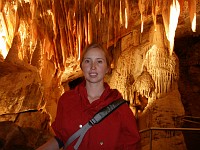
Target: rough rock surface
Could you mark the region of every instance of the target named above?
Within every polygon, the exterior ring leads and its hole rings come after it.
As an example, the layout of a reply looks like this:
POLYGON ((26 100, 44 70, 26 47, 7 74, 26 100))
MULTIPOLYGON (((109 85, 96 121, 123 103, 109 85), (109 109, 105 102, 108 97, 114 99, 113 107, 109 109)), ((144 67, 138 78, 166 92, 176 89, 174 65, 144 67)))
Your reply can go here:
MULTIPOLYGON (((114 57, 112 74, 107 79, 113 88, 118 88, 124 97, 129 100, 133 100, 142 107, 138 115, 140 129, 144 129, 147 127, 181 127, 182 125, 186 127, 199 127, 199 124, 184 122, 181 118, 184 114, 183 105, 185 110, 186 115, 199 117, 200 104, 199 101, 199 74, 200 54, 199 50, 200 20, 200 0, 179 0, 182 7, 176 30, 175 39, 175 50, 172 57, 167 55, 169 43, 166 39, 164 31, 162 27, 165 26, 165 32, 168 31, 169 8, 165 4, 170 4, 173 0, 154 0, 154 4, 148 0, 128 1, 123 1, 119 10, 120 1, 108 0, 100 1, 106 3, 99 3, 99 1, 79 1, 80 3, 64 0, 57 1, 53 0, 47 1, 25 1, 13 0, 12 2, 5 0, 0 2, 0 25, 1 29, 0 66, 0 149, 11 150, 34 149, 46 141, 51 135, 51 130, 49 126, 55 118, 56 110, 58 99, 64 91, 69 89, 69 82, 81 76, 79 65, 79 57, 84 46, 91 41, 97 41, 103 43, 114 57), (145 60, 146 62, 146 70, 151 76, 155 84, 156 92, 151 88, 137 88, 140 93, 135 95, 135 91, 134 83, 144 70, 145 60), (196 8, 197 25, 196 32, 192 32, 190 18, 193 9, 189 8, 196 8), (155 14, 157 14, 156 18, 157 24, 163 26, 157 29, 157 35, 153 28, 155 24, 155 14), (160 63, 153 65, 153 59, 160 63), (191 7, 194 1, 196 2, 196 7, 191 7), (129 14, 127 23, 125 13, 129 14), (141 27, 143 27, 143 31, 141 34, 141 27), (166 62, 169 66, 164 66, 166 62), (146 56, 154 56, 149 58, 146 56), (152 47, 153 44, 157 45, 152 47)), ((199 138, 192 140, 197 142, 191 144, 192 136, 178 132, 173 133, 169 132, 155 132, 153 135, 153 149, 185 149, 186 143, 188 150, 195 150, 199 138), (170 142, 170 147, 165 147, 166 142, 170 142), (183 140, 185 137, 185 144, 183 140)), ((143 150, 149 149, 149 134, 142 139, 143 150)))
POLYGON ((0 101, 0 115, 9 114, 13 114, 27 111, 32 110, 36 110, 42 106, 44 106, 43 93, 43 88, 42 86, 40 77, 38 72, 29 68, 27 68, 23 66, 18 66, 14 64, 3 62, 5 63, 0 63, 0 71, 1 69, 0 76, 0 96, 1 94, 0 101))

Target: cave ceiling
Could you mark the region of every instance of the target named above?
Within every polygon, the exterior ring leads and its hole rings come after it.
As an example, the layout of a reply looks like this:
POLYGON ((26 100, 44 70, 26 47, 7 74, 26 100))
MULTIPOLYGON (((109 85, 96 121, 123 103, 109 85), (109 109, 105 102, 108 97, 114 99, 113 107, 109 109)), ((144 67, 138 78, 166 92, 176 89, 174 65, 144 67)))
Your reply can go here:
POLYGON ((93 42, 99 42, 108 48, 116 45, 119 40, 134 30, 138 30, 142 33, 151 26, 159 23, 164 24, 165 30, 169 43, 169 50, 171 54, 173 50, 174 38, 181 38, 191 36, 199 36, 200 32, 200 0, 94 0, 96 1, 90 0, 0 0, 0 44, 1 61, 5 61, 17 63, 22 62, 41 68, 41 62, 45 60, 51 61, 56 71, 57 76, 61 72, 65 74, 64 78, 74 77, 75 74, 79 74, 80 69, 78 65, 81 52, 86 45, 93 42))

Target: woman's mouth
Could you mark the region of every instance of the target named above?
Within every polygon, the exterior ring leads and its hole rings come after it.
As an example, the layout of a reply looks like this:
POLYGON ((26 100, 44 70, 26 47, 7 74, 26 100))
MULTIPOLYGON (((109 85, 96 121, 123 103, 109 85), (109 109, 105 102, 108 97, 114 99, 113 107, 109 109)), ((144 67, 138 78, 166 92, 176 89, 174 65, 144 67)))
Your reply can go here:
POLYGON ((89 76, 91 77, 95 77, 99 74, 97 73, 89 73, 89 76))

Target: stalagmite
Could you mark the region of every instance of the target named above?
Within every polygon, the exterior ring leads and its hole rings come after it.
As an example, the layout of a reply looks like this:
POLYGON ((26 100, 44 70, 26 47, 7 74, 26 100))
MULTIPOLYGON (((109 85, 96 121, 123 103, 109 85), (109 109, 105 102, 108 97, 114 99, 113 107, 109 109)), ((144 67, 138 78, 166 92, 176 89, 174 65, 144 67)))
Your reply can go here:
POLYGON ((155 85, 154 81, 149 73, 148 71, 147 73, 146 67, 145 67, 143 72, 141 74, 136 80, 133 85, 134 89, 134 91, 138 92, 141 95, 147 97, 151 97, 151 93, 155 90, 155 85))

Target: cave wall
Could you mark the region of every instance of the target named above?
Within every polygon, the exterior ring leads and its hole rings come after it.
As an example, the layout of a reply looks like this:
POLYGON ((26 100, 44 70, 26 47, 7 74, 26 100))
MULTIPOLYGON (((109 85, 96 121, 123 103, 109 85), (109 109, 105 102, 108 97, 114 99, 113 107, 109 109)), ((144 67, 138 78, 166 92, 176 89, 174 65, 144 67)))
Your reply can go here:
MULTIPOLYGON (((115 59, 117 60, 112 71, 112 75, 109 79, 109 83, 112 88, 117 88, 121 92, 123 96, 126 100, 130 101, 130 106, 138 120, 138 126, 140 130, 145 129, 152 127, 163 128, 178 128, 182 126, 181 118, 185 115, 185 111, 182 102, 180 93, 178 89, 179 69, 179 60, 176 54, 169 55, 166 44, 167 43, 164 31, 164 28, 162 24, 158 24, 156 33, 154 30, 154 26, 149 26, 144 33, 140 37, 141 40, 136 44, 134 38, 139 38, 132 33, 131 33, 123 38, 115 49, 115 51, 120 51, 120 55, 115 59)), ((165 131, 156 132, 154 131, 152 135, 153 150, 160 149, 160 148, 168 150, 182 149, 186 149, 183 134, 180 132, 174 133, 176 134, 170 136, 170 139, 166 138, 166 134, 165 131), (166 147, 166 142, 171 143, 166 147)), ((143 132, 145 133, 141 133, 142 139, 142 149, 149 149, 149 136, 146 136, 147 133, 143 132)))
MULTIPOLYGON (((108 75, 106 79, 113 88, 117 88, 122 94, 124 98, 130 102, 130 106, 134 113, 138 119, 138 125, 140 130, 150 127, 182 127, 181 117, 185 116, 185 110, 187 115, 198 115, 199 105, 192 105, 190 94, 195 95, 193 99, 199 99, 199 85, 197 76, 199 76, 199 42, 190 44, 186 42, 187 53, 184 46, 179 46, 176 51, 169 55, 169 42, 166 36, 166 25, 163 21, 160 7, 158 7, 157 18, 156 33, 150 7, 153 5, 146 1, 146 5, 143 4, 138 6, 137 1, 129 1, 129 24, 127 29, 125 26, 125 19, 121 25, 118 9, 119 1, 113 1, 105 5, 109 13, 102 12, 101 23, 98 22, 98 16, 93 8, 95 4, 89 1, 78 9, 79 4, 61 1, 38 1, 16 1, 11 2, 7 1, 0 1, 1 26, 6 28, 4 38, 6 41, 7 56, 1 52, 0 59, 0 127, 0 147, 6 149, 33 149, 45 142, 52 134, 50 126, 56 115, 56 108, 59 97, 65 90, 69 90, 69 82, 77 78, 82 76, 79 66, 79 56, 83 47, 92 39, 105 45, 113 55, 112 74, 108 75), (81 30, 84 24, 84 18, 78 22, 78 18, 85 15, 87 11, 91 11, 91 18, 88 24, 92 33, 89 34, 91 39, 83 35, 87 32, 81 30), (141 34, 141 11, 143 15, 143 31, 141 34), (136 115, 135 106, 139 106, 139 111, 136 115), (81 9, 88 5, 86 12, 81 9), (188 83, 194 82, 192 89, 188 83), (57 12, 60 8, 68 10, 57 12), (16 140, 20 137, 27 140, 16 140), (75 13, 75 22, 73 19, 73 13, 75 13), (82 38, 88 40, 77 41, 82 38), (141 9, 145 5, 146 9, 141 9), (194 53, 190 49, 195 49, 194 53), (62 13, 66 11, 69 14, 62 13)), ((180 131, 166 139, 166 135, 163 131, 154 134, 155 139, 153 141, 154 149, 185 149, 184 137, 180 131), (165 147, 165 142, 170 142, 170 147, 165 147)), ((199 14, 200 2, 196 0, 197 16, 197 30, 194 34, 191 30, 187 0, 183 5, 184 10, 180 16, 176 32, 177 39, 184 37, 186 35, 199 36, 199 14)), ((149 137, 142 134, 142 149, 149 149, 149 137)), ((124 9, 126 5, 123 0, 122 7, 124 9)), ((121 18, 125 18, 124 12, 121 18)))
MULTIPOLYGON (((200 103, 199 99, 200 95, 200 82, 199 77, 200 71, 200 67, 199 63, 200 59, 199 54, 200 54, 199 49, 200 51, 199 46, 200 38, 197 36, 187 36, 189 37, 179 38, 175 39, 175 51, 180 61, 179 65, 180 70, 179 68, 180 75, 179 77, 178 88, 181 95, 181 100, 184 106, 185 112, 185 116, 183 119, 183 127, 190 128, 200 128, 199 121, 199 117, 200 103)), ((200 132, 184 132, 185 142, 187 145, 188 150, 194 150, 198 149, 199 145, 198 141, 200 140, 199 133, 200 132), (190 133, 192 134, 187 134, 190 133)))

